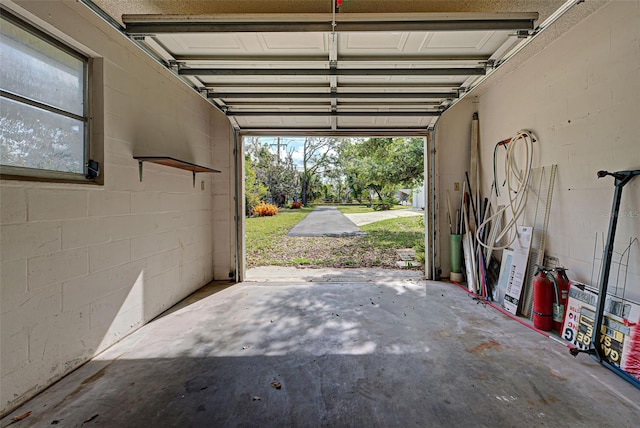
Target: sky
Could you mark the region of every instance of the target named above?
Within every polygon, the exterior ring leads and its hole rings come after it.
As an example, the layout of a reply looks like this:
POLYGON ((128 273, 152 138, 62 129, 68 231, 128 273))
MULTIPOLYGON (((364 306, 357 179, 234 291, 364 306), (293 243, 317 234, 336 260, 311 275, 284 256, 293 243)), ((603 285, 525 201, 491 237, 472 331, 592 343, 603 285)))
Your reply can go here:
MULTIPOLYGON (((288 151, 293 150, 292 156, 295 164, 301 167, 303 159, 303 151, 304 137, 279 137, 281 145, 282 155, 284 156, 288 151)), ((260 137, 259 139, 262 144, 270 145, 269 146, 270 151, 275 154, 277 151, 277 143, 278 137, 260 137)))

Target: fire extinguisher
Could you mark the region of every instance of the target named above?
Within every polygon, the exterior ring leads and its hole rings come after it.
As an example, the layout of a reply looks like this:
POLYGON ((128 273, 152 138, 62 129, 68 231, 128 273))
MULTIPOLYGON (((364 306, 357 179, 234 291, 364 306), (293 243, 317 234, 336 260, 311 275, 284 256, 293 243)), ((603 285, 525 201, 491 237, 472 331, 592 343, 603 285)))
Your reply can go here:
POLYGON ((566 313, 570 283, 564 267, 556 267, 554 270, 555 274, 554 276, 557 288, 557 296, 559 301, 554 297, 554 312, 553 329, 561 333, 562 325, 564 324, 566 313))
POLYGON ((552 329, 553 311, 553 293, 551 280, 547 277, 547 272, 544 268, 537 266, 536 275, 533 282, 533 319, 534 327, 544 331, 549 331, 552 329))

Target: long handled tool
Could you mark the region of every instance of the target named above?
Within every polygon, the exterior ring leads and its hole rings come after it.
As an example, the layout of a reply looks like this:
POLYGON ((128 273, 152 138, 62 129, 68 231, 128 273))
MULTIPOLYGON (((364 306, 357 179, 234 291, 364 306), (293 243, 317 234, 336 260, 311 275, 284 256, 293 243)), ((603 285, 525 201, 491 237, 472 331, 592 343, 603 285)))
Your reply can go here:
POLYGON ((606 357, 601 347, 602 337, 602 331, 600 327, 603 322, 605 305, 610 271, 614 248, 614 243, 623 187, 631 181, 635 176, 640 175, 640 170, 628 170, 611 173, 607 171, 597 171, 598 178, 602 178, 609 175, 615 178, 615 189, 607 239, 599 284, 599 288, 594 325, 595 334, 592 336, 589 349, 581 350, 574 348, 570 350, 571 354, 575 356, 581 352, 585 352, 596 357, 600 363, 640 389, 640 381, 628 373, 606 360, 606 357))
MULTIPOLYGON (((467 280, 467 284, 470 291, 478 293, 476 269, 475 270, 476 263, 473 239, 473 233, 469 225, 469 216, 467 204, 463 203, 462 209, 463 213, 464 226, 466 231, 462 238, 465 264, 465 269, 467 280)), ((467 193, 466 193, 465 199, 469 198, 467 193)))
POLYGON ((449 190, 446 190, 447 206, 447 213, 449 225, 450 233, 452 234, 454 233, 452 223, 452 211, 451 206, 450 195, 449 190))

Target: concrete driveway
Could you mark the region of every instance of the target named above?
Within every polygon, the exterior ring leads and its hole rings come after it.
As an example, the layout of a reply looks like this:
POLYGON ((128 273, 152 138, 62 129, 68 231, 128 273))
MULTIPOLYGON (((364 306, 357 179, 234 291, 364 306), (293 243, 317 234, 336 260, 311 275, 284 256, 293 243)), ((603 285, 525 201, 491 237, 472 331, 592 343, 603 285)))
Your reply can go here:
POLYGON ((334 206, 321 206, 312 211, 302 220, 293 227, 287 234, 287 236, 319 236, 340 237, 366 235, 352 221, 343 214, 334 206))
POLYGON ((379 211, 368 213, 346 214, 344 215, 357 226, 360 226, 387 219, 403 217, 424 216, 424 210, 416 208, 408 208, 410 209, 393 210, 379 211))
POLYGON ((350 214, 343 214, 334 206, 322 206, 315 209, 311 212, 301 221, 294 226, 287 234, 289 236, 307 236, 312 237, 317 236, 340 237, 365 235, 366 233, 361 231, 359 226, 368 224, 387 219, 402 217, 423 216, 425 211, 418 209, 409 209, 380 211, 368 213, 350 214))
POLYGON ((210 285, 165 314, 118 343, 9 415, 0 426, 8 424, 11 416, 32 412, 28 418, 11 426, 118 427, 526 427, 541 426, 632 427, 640 420, 640 391, 585 356, 571 357, 567 348, 472 300, 464 291, 451 284, 426 281, 415 278, 392 278, 396 271, 369 275, 367 280, 344 281, 346 272, 314 270, 315 281, 263 282, 257 276, 255 281, 236 285, 210 285))

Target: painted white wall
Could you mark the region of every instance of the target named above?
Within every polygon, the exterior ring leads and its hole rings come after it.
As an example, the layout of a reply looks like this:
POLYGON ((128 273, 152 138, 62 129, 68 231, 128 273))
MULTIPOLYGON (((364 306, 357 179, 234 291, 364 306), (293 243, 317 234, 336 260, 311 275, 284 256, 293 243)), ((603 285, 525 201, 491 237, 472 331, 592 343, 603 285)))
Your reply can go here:
MULTIPOLYGON (((616 1, 607 4, 546 47, 522 66, 492 86, 476 93, 480 118, 480 136, 483 194, 487 195, 492 178, 492 157, 495 143, 512 135, 520 129, 530 129, 539 139, 535 146, 534 167, 557 164, 558 168, 546 246, 546 253, 556 257, 569 269, 570 278, 590 284, 596 233, 606 233, 613 194, 613 178, 597 179, 596 172, 602 169, 613 171, 640 168, 640 141, 637 133, 640 110, 640 1, 616 1)), ((465 169, 443 168, 442 160, 456 155, 469 139, 461 137, 452 147, 444 143, 444 137, 455 128, 469 126, 471 101, 465 101, 446 113, 438 124, 440 144, 440 173, 453 173, 459 178, 465 169), (460 115, 462 122, 452 119, 460 115)), ((625 187, 618 226, 616 250, 622 251, 631 238, 640 238, 640 178, 625 187)), ((628 271, 626 296, 640 301, 640 243, 632 245, 628 271)))
POLYGON ((104 159, 102 165, 104 185, 59 184, 4 180, 0 182, 1 271, 0 414, 22 402, 151 319, 212 279, 227 279, 234 268, 233 169, 232 133, 228 121, 207 102, 78 2, 60 1, 17 1, 18 5, 85 47, 88 52, 103 58, 104 92, 104 159), (145 163, 143 182, 139 181, 137 162, 132 155, 166 155, 223 170, 222 174, 198 174, 194 189, 191 172, 145 163))
POLYGON ((448 277, 450 270, 449 222, 447 215, 447 207, 446 192, 449 191, 452 211, 460 210, 464 176, 464 171, 469 170, 470 160, 471 122, 473 114, 477 110, 477 105, 469 99, 465 99, 443 114, 438 122, 435 135, 439 182, 437 195, 438 201, 438 227, 440 235, 440 266, 442 270, 442 277, 448 277), (454 188, 455 182, 459 184, 459 191, 454 188))

